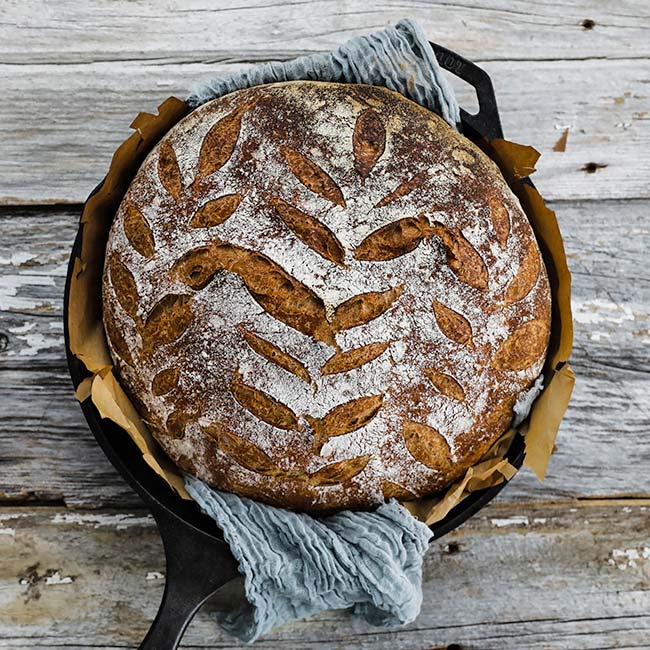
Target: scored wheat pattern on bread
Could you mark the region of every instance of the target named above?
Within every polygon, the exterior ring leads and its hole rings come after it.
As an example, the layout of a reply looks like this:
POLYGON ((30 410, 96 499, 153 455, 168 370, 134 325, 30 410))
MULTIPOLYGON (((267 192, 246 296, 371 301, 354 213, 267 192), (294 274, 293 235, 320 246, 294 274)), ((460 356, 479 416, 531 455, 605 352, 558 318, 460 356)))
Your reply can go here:
MULTIPOLYGON (((542 360, 549 332, 538 300, 531 300, 543 271, 535 242, 502 186, 486 201, 485 216, 494 244, 484 244, 446 194, 435 191, 435 182, 456 183, 444 167, 399 166, 400 152, 389 91, 373 88, 342 97, 349 118, 346 134, 325 129, 326 137, 288 136, 286 124, 269 127, 289 83, 241 92, 241 102, 228 102, 195 140, 195 159, 183 148, 188 138, 165 138, 151 156, 157 180, 143 183, 145 197, 158 193, 156 214, 130 190, 117 217, 125 239, 107 257, 105 292, 107 333, 124 379, 136 390, 153 395, 146 408, 153 430, 169 454, 218 487, 258 486, 260 498, 276 504, 322 510, 337 505, 369 505, 384 497, 414 498, 451 480, 490 440, 484 425, 500 392, 485 379, 503 377, 511 394, 525 389, 542 360), (215 322, 220 328, 224 348, 209 336, 215 322), (503 249, 513 244, 517 255, 505 264, 503 249), (168 410, 163 427, 157 422, 156 407, 168 410), (472 373, 483 377, 482 393, 473 386, 472 373), (265 179, 261 156, 274 164, 265 179), (151 367, 149 385, 143 386, 146 373, 132 367, 151 367), (218 350, 220 364, 212 364, 208 350, 218 350), (338 156, 322 156, 321 147, 336 149, 338 156), (425 282, 428 261, 434 278, 425 282)), ((473 179, 470 163, 480 159, 454 141, 462 174, 473 179)), ((427 117, 428 128, 437 133, 441 125, 427 117)), ((315 101, 309 118, 320 112, 315 101)))

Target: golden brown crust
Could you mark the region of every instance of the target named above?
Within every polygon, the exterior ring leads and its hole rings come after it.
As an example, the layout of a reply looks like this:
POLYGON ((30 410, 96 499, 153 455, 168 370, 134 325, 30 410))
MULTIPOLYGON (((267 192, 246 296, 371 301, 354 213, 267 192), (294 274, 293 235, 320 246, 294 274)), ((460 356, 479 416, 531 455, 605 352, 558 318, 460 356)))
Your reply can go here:
POLYGON ((108 242, 103 286, 104 320, 109 345, 123 385, 167 453, 184 469, 218 487, 280 506, 317 512, 372 507, 387 498, 413 499, 435 492, 461 476, 510 425, 515 400, 530 386, 542 367, 550 329, 550 288, 537 244, 520 206, 491 161, 433 114, 385 88, 291 81, 243 90, 198 108, 167 134, 143 163, 118 212, 108 242))
POLYGON ((374 360, 382 354, 389 346, 390 342, 381 342, 379 343, 371 343, 361 347, 346 351, 337 352, 331 357, 326 362, 321 368, 321 376, 348 372, 374 360))
POLYGON ((311 383, 311 378, 307 369, 302 363, 289 354, 283 351, 277 346, 248 330, 241 325, 239 329, 249 346, 257 353, 272 363, 276 364, 300 378, 307 383, 311 383))
POLYGON ((331 410, 322 418, 315 418, 309 415, 304 415, 312 428, 314 434, 313 453, 319 454, 324 444, 332 438, 352 432, 366 426, 378 413, 383 403, 383 395, 367 395, 338 405, 331 410))
POLYGON ((232 194, 227 194, 209 201, 200 206, 190 221, 190 226, 197 228, 210 228, 221 224, 233 214, 241 201, 242 197, 240 194, 234 193, 232 194))
POLYGON ((155 251, 155 245, 154 238, 147 220, 139 209, 133 205, 126 205, 124 209, 123 224, 124 232, 132 247, 144 257, 151 258, 155 251))
POLYGON ((356 120, 352 138, 355 166, 360 176, 364 178, 368 175, 378 160, 384 152, 386 141, 386 132, 382 122, 375 110, 369 108, 362 111, 358 116, 356 120))
POLYGON ((460 383, 451 376, 445 373, 436 370, 432 368, 424 368, 424 374, 441 393, 458 401, 465 401, 465 392, 460 383))
POLYGON ((301 211, 280 198, 276 197, 273 203, 278 214, 283 221, 300 240, 326 259, 341 265, 344 263, 345 252, 339 241, 329 228, 313 217, 301 211))
POLYGON ((151 390, 153 395, 158 396, 164 395, 172 390, 177 386, 180 376, 180 368, 176 366, 171 366, 173 367, 166 368, 157 373, 153 379, 151 390))

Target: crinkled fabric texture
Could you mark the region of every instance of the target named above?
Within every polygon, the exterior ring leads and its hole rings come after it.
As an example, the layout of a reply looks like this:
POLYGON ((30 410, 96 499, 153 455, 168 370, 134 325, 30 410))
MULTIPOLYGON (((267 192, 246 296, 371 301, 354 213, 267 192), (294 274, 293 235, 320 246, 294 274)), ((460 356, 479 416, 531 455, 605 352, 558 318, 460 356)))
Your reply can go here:
POLYGON ((460 121, 460 114, 453 90, 444 76, 424 31, 417 23, 409 19, 403 19, 394 26, 370 35, 353 38, 332 52, 300 57, 287 62, 275 62, 256 66, 246 72, 220 79, 213 80, 201 86, 187 101, 194 108, 206 102, 237 90, 267 83, 295 80, 308 80, 334 82, 361 83, 386 87, 405 96, 440 115, 455 129, 460 121))
MULTIPOLYGON (((417 520, 395 500, 371 512, 343 512, 321 519, 269 506, 229 493, 217 491, 189 475, 186 479, 187 490, 204 512, 216 520, 239 563, 244 579, 246 601, 237 609, 223 615, 219 621, 224 629, 242 640, 251 642, 275 626, 328 609, 350 608, 375 626, 392 627, 409 623, 417 617, 421 604, 422 560, 432 534, 429 528, 417 520)), ((192 108, 236 90, 266 83, 301 79, 381 85, 396 91, 439 114, 456 129, 459 119, 459 110, 453 91, 443 76, 424 32, 412 20, 403 20, 384 31, 367 36, 355 37, 333 52, 302 57, 286 62, 263 64, 240 74, 207 83, 187 100, 192 108)))
POLYGON ((399 626, 414 620, 420 611, 422 596, 421 582, 423 557, 432 534, 429 528, 417 520, 394 499, 373 512, 342 512, 322 519, 269 506, 231 493, 216 491, 194 477, 186 476, 186 488, 205 513, 215 519, 239 564, 240 571, 243 575, 247 602, 220 616, 219 623, 227 631, 242 640, 251 642, 275 626, 291 620, 310 616, 324 610, 352 607, 354 612, 374 625, 385 627, 399 626))

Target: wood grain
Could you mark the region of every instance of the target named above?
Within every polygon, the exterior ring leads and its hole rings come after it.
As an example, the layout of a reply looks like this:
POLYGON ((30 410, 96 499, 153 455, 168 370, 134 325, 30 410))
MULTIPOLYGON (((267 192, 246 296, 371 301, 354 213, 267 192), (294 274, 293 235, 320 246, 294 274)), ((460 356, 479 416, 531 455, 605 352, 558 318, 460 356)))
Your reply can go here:
MULTIPOLYGON (((573 362, 578 377, 575 394, 558 440, 558 453, 552 460, 546 483, 542 486, 527 472, 521 473, 505 493, 506 499, 559 498, 613 494, 650 494, 650 477, 647 472, 650 450, 646 443, 650 422, 650 410, 647 397, 650 391, 650 282, 645 266, 650 201, 618 202, 555 203, 573 275, 576 338, 573 362), (608 472, 601 472, 602 458, 608 458, 608 472), (617 217, 625 210, 625 220, 617 217)), ((0 411, 0 454, 5 460, 0 478, 0 494, 9 499, 24 498, 30 489, 40 499, 62 498, 73 507, 133 506, 137 501, 97 448, 74 399, 64 360, 61 320, 65 265, 76 227, 77 210, 43 210, 15 208, 1 215, 0 273, 0 383, 3 387, 3 407, 0 411)))
MULTIPOLYGON (((177 3, 119 0, 98 3, 69 0, 51 6, 29 0, 4 4, 0 10, 0 273, 0 505, 0 649, 134 647, 141 640, 162 596, 164 565, 161 545, 152 520, 96 444, 75 401, 63 356, 62 299, 67 262, 82 202, 106 172, 114 148, 130 134, 128 125, 140 110, 152 110, 171 93, 184 98, 200 81, 241 71, 257 63, 331 49, 352 36, 378 30, 406 16, 418 19, 430 38, 482 65, 493 79, 506 137, 533 145, 543 153, 534 180, 558 214, 573 277, 576 388, 544 486, 528 472, 520 472, 498 500, 448 537, 432 544, 425 561, 423 613, 414 624, 395 632, 373 628, 343 612, 330 612, 280 628, 255 645, 264 648, 351 648, 380 650, 603 649, 648 647, 650 591, 650 475, 650 274, 647 267, 650 203, 650 39, 650 9, 642 0, 532 2, 528 0, 404 0, 400 3, 329 0, 211 2, 199 0, 177 3), (552 149, 568 128, 564 152, 552 149)), ((236 599, 241 586, 234 583, 204 607, 187 632, 183 647, 242 648, 214 625, 215 612, 236 599)), ((451 78, 464 108, 477 105, 471 88, 451 78)))
MULTIPOLYGON (((325 612, 307 621, 295 622, 272 631, 255 645, 261 648, 343 648, 393 650, 441 649, 451 647, 491 649, 574 650, 645 647, 650 628, 650 558, 648 517, 649 499, 629 501, 519 504, 494 503, 452 534, 432 543, 425 558, 422 613, 416 622, 396 632, 374 628, 344 611, 325 612)), ((0 508, 0 611, 4 612, 0 648, 71 647, 133 647, 141 640, 161 598, 165 572, 162 547, 151 517, 139 510, 78 511, 56 508, 0 508)), ((223 633, 214 622, 215 613, 237 602, 242 588, 236 580, 204 606, 188 629, 182 647, 238 648, 245 647, 223 633)))
MULTIPOLYGON (((153 111, 171 93, 185 98, 195 85, 210 78, 227 75, 251 67, 248 63, 204 63, 200 61, 103 61, 55 66, 42 63, 0 64, 0 76, 5 101, 0 104, 0 135, 4 144, 0 152, 0 204, 82 202, 106 173, 112 152, 129 133, 128 125, 139 111, 153 111), (56 119, 52 119, 52 106, 57 107, 56 119)), ((646 171, 650 165, 650 129, 645 128, 650 117, 647 80, 650 76, 650 59, 626 60, 597 58, 577 61, 558 60, 544 61, 489 61, 482 63, 494 82, 506 136, 539 149, 543 154, 535 180, 547 199, 600 199, 650 197, 646 171), (553 152, 553 147, 567 126, 570 130, 565 152, 553 152)), ((470 106, 474 91, 460 81, 459 98, 461 105, 470 106)))
POLYGON ((162 5, 150 2, 133 3, 126 0, 113 0, 108 3, 85 3, 69 0, 57 6, 56 14, 44 12, 38 0, 9 4, 3 11, 4 38, 0 42, 0 56, 4 62, 22 64, 38 62, 64 64, 83 62, 150 60, 200 60, 217 61, 266 60, 333 48, 355 35, 381 29, 407 16, 417 20, 432 39, 444 40, 448 48, 466 51, 469 58, 498 59, 565 59, 641 57, 650 55, 650 44, 646 38, 650 20, 645 4, 639 0, 622 0, 616 3, 588 0, 533 3, 526 0, 489 0, 479 3, 469 0, 435 1, 404 0, 398 4, 389 2, 303 0, 281 3, 264 0, 241 0, 233 5, 200 0, 162 5), (594 22, 590 29, 583 25, 585 19, 594 22))
MULTIPOLYGON (((650 212, 650 200, 627 201, 550 202, 550 206, 556 211, 564 239, 573 281, 573 297, 576 332, 576 357, 598 364, 612 364, 642 372, 650 357, 650 282, 646 262, 646 241, 650 231, 647 216, 650 212)), ((39 362, 60 362, 62 358, 62 302, 67 262, 78 223, 79 209, 16 208, 3 208, 0 212, 0 332, 6 337, 0 346, 0 368, 23 360, 31 364, 37 355, 39 362)))

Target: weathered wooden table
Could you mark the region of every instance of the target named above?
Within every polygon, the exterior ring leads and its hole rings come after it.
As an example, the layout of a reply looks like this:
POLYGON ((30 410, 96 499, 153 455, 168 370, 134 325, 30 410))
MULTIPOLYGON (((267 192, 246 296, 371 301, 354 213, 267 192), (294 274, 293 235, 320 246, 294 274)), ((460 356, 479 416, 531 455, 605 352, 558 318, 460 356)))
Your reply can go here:
MULTIPOLYGON (((82 202, 107 169, 111 152, 127 134, 130 121, 140 109, 153 110, 168 94, 186 95, 196 81, 263 62, 331 48, 355 34, 376 30, 408 15, 419 20, 431 38, 484 65, 495 84, 507 137, 538 147, 543 155, 534 181, 558 214, 573 275, 576 389, 544 486, 523 471, 494 503, 453 534, 432 545, 426 559, 423 612, 415 623, 395 633, 374 629, 342 612, 331 612, 276 630, 257 645, 262 648, 516 649, 650 648, 650 270, 650 7, 645 0, 437 2, 406 0, 400 3, 345 0, 278 2, 191 0, 187 2, 14 2, 0 1, 0 440, 0 648, 120 648, 137 646, 157 608, 164 582, 162 549, 153 521, 98 449, 74 400, 64 358, 61 311, 65 269, 82 202)), ((184 647, 241 647, 217 628, 210 616, 219 599, 205 606, 187 631, 184 647)), ((470 92, 459 87, 462 103, 471 105, 470 92)))

